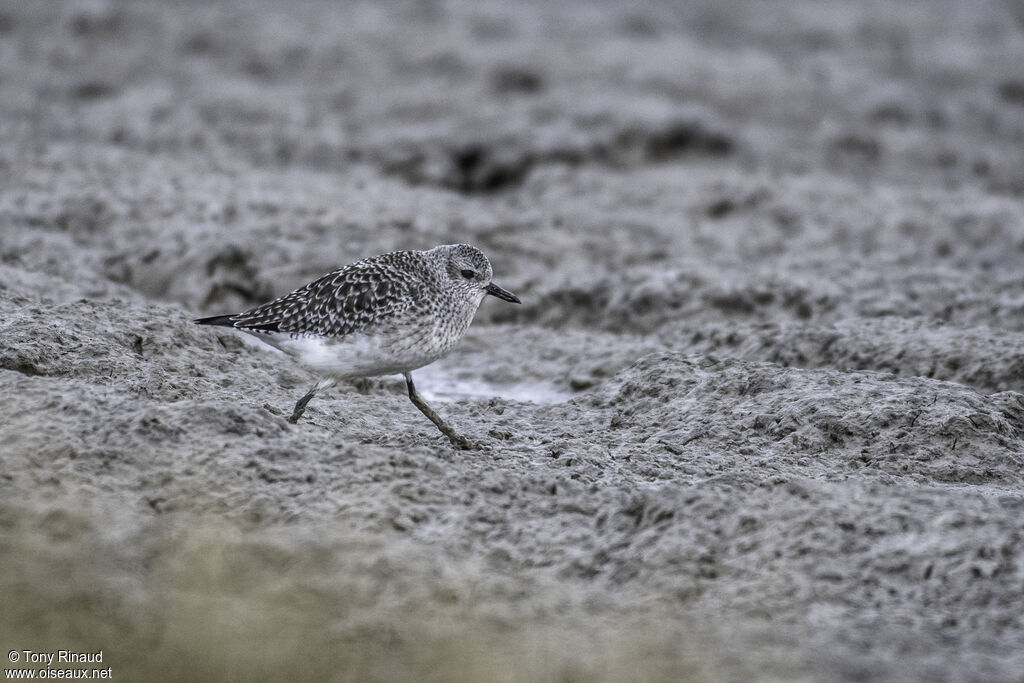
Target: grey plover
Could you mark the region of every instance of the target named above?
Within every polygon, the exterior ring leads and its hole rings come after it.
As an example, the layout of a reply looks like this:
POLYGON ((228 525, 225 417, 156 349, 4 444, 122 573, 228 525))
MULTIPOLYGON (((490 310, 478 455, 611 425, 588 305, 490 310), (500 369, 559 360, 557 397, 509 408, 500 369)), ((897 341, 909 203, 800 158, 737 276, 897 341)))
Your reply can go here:
POLYGON ((315 394, 338 380, 403 373, 411 401, 457 448, 470 449, 471 442, 448 425, 416 391, 411 372, 445 356, 465 334, 486 294, 514 303, 522 303, 517 296, 491 282, 492 267, 482 251, 468 244, 440 245, 426 251, 397 251, 360 260, 332 272, 284 296, 238 314, 195 319, 197 324, 229 327, 252 334, 321 374, 321 379, 298 401, 288 422, 296 423, 315 394))

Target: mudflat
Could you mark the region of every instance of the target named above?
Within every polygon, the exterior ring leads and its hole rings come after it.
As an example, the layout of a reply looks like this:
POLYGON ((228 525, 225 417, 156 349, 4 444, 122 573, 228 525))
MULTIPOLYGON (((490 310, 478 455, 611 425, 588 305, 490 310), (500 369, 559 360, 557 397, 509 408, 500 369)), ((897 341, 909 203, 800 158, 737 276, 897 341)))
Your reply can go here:
POLYGON ((0 608, 0 641, 8 650, 100 652, 115 676, 151 680, 951 680, 1019 681, 1024 666, 1024 134, 1024 7, 1018 2, 630 2, 107 2, 10 2, 0 4, 0 608), (366 255, 470 242, 490 256, 497 281, 523 298, 522 307, 486 300, 465 340, 451 355, 414 375, 435 409, 483 448, 458 453, 409 402, 401 376, 350 382, 319 395, 296 426, 284 420, 315 377, 280 354, 231 332, 194 326, 192 318, 244 310, 366 255))

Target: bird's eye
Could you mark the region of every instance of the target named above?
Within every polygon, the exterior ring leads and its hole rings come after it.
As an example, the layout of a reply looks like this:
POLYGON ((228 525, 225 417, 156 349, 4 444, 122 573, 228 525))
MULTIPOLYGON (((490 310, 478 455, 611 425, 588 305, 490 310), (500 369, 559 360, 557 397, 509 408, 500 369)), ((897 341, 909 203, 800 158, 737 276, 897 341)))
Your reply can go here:
POLYGON ((472 270, 466 269, 461 271, 461 276, 466 279, 469 280, 473 279, 476 273, 472 270))

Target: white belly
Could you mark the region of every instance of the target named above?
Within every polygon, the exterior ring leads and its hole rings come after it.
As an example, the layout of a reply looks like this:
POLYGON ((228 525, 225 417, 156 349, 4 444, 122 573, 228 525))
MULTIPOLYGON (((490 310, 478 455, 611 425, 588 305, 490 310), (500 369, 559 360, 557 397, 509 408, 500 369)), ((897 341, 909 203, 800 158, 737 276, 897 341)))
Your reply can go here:
POLYGON ((293 337, 279 334, 258 334, 258 338, 279 349, 303 365, 325 376, 341 379, 403 373, 411 371, 435 361, 446 353, 448 349, 413 337, 406 336, 397 340, 380 335, 351 334, 341 338, 310 336, 293 337))

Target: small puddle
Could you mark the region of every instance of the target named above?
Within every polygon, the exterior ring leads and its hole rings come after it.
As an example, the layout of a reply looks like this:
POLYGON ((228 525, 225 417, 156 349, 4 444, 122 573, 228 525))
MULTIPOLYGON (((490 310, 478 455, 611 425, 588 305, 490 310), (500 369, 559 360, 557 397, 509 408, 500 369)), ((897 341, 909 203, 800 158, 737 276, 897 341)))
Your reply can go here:
POLYGON ((508 382, 494 383, 479 379, 463 380, 456 377, 456 372, 450 371, 441 366, 433 365, 416 370, 413 376, 418 390, 428 401, 451 402, 460 400, 498 397, 519 402, 530 402, 543 405, 562 403, 573 397, 572 393, 560 389, 551 383, 537 382, 508 382))

